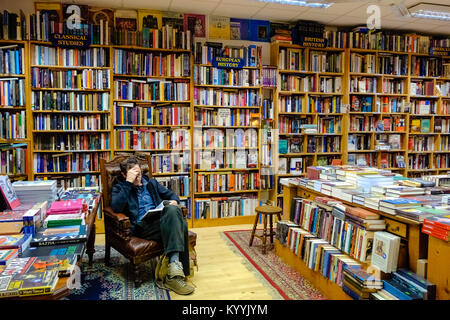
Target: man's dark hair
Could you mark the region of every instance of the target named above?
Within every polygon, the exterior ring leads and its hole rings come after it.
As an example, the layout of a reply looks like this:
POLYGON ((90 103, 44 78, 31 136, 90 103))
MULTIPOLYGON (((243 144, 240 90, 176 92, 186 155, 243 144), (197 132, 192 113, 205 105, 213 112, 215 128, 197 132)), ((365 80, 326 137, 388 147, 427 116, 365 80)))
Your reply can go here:
POLYGON ((128 170, 132 168, 137 164, 139 164, 139 162, 137 158, 133 156, 132 156, 128 158, 121 163, 120 162, 120 166, 121 172, 125 175, 126 175, 128 170))

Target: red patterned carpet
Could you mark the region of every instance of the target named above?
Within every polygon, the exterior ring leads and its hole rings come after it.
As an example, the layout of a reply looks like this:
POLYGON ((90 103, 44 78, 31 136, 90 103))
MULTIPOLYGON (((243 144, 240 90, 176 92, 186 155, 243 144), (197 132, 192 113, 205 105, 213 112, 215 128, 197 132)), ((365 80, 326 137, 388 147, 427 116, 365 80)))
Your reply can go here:
MULTIPOLYGON (((274 249, 269 250, 266 255, 262 255, 261 245, 262 243, 260 239, 255 237, 251 247, 248 246, 251 233, 251 230, 237 230, 235 231, 228 231, 224 232, 227 240, 236 248, 279 294, 284 300, 326 300, 326 297, 322 295, 320 291, 313 287, 311 283, 305 279, 293 269, 287 265, 275 254, 274 249)), ((267 241, 271 242, 268 237, 267 241)))

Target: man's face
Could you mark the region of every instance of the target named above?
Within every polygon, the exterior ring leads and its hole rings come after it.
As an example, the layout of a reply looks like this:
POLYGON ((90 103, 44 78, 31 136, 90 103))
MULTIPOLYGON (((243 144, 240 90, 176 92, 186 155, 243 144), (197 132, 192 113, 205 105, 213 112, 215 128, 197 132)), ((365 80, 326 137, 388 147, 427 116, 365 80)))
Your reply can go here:
POLYGON ((134 183, 136 185, 141 185, 142 173, 140 166, 137 163, 132 169, 136 171, 137 173, 136 179, 134 183))

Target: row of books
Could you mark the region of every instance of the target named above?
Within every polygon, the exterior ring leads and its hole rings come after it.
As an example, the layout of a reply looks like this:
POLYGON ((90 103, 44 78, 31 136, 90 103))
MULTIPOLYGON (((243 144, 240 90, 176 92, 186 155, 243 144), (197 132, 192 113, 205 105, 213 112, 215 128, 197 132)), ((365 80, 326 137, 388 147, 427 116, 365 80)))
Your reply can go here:
POLYGON ((439 239, 446 241, 450 240, 449 234, 450 228, 450 213, 442 216, 429 216, 424 218, 422 228, 422 232, 430 235, 439 239))
POLYGON ((157 154, 153 154, 151 158, 152 168, 152 174, 163 173, 185 173, 190 172, 190 165, 191 161, 190 156, 190 152, 189 151, 185 152, 172 154, 163 154, 165 153, 157 154))
POLYGON ((422 118, 424 119, 412 119, 410 125, 410 132, 413 133, 430 133, 431 128, 430 127, 431 119, 427 118, 422 118))
POLYGON ((289 113, 293 112, 297 113, 299 112, 303 112, 303 96, 297 95, 280 95, 278 101, 278 108, 280 113, 289 113))
POLYGON ((318 128, 317 132, 320 133, 340 133, 341 131, 341 118, 339 117, 323 117, 318 119, 318 128))
POLYGON ((370 116, 368 117, 366 116, 350 115, 349 127, 349 131, 365 131, 369 132, 374 130, 376 125, 376 121, 374 117, 370 116))
POLYGON ((140 52, 118 49, 114 49, 113 58, 113 74, 128 75, 155 76, 180 77, 186 77, 190 76, 190 56, 188 53, 178 54, 171 54, 140 52))
POLYGON ((317 78, 314 76, 307 76, 303 77, 294 75, 286 74, 280 74, 280 91, 289 91, 302 93, 311 92, 318 92, 318 87, 317 78))
POLYGON ((36 135, 34 138, 34 146, 35 150, 71 151, 92 150, 110 150, 110 142, 109 133, 99 133, 95 134, 79 133, 77 134, 53 134, 45 135, 47 134, 36 135))
MULTIPOLYGON (((361 93, 376 93, 377 91, 377 78, 365 77, 356 77, 352 76, 350 80, 350 92, 361 93)), ((385 91, 383 90, 383 92, 387 92, 385 91)))
POLYGON ((143 28, 142 31, 137 31, 122 29, 115 29, 112 33, 112 42, 116 45, 135 46, 148 48, 169 49, 174 49, 191 50, 193 45, 193 35, 190 30, 183 31, 173 27, 170 25, 165 25, 160 29, 155 29, 143 28))
POLYGON ((174 104, 167 106, 158 107, 157 105, 148 105, 120 102, 115 102, 115 124, 118 125, 189 125, 189 117, 190 112, 189 107, 174 104))
POLYGON ((410 84, 410 94, 413 95, 418 95, 433 96, 434 94, 434 82, 432 81, 424 81, 412 80, 410 84))
POLYGON ((305 55, 303 50, 290 48, 285 49, 281 47, 278 54, 278 67, 280 70, 301 71, 305 70, 305 59, 304 55, 305 55))
POLYGON ((361 134, 349 134, 348 137, 348 143, 347 145, 348 151, 366 150, 370 151, 371 149, 371 137, 367 135, 361 134))
POLYGON ((391 79, 387 78, 383 78, 381 89, 381 92, 391 94, 405 94, 406 84, 405 80, 403 79, 394 79, 396 78, 391 79))
POLYGON ((36 110, 45 111, 49 110, 70 111, 107 111, 110 107, 110 92, 93 93, 54 91, 40 91, 32 91, 31 98, 32 110, 36 110))
POLYGON ((27 148, 26 144, 10 144, 6 145, 0 145, 0 166, 2 174, 10 174, 14 175, 19 174, 27 174, 28 161, 27 158, 27 148))
POLYGON ((319 51, 310 51, 310 71, 317 72, 322 72, 341 73, 342 71, 343 56, 342 53, 323 52, 319 51))
POLYGON ((78 70, 68 70, 64 71, 60 70, 56 70, 34 67, 31 70, 31 83, 32 89, 37 88, 46 88, 69 89, 92 89, 105 90, 110 88, 110 74, 109 70, 88 69, 78 70))
POLYGON ((373 112, 373 97, 371 96, 367 96, 351 95, 350 112, 373 112))
POLYGON ((336 136, 325 136, 321 137, 317 136, 318 137, 308 137, 307 144, 307 152, 310 153, 328 153, 341 152, 341 138, 336 136))
POLYGON ((437 154, 433 156, 434 168, 442 169, 446 169, 450 168, 450 155, 446 154, 442 154, 438 155, 437 154))
POLYGON ((136 150, 147 150, 170 149, 189 149, 190 147, 189 143, 190 139, 189 131, 185 129, 165 130, 160 130, 145 128, 140 128, 136 130, 130 129, 125 129, 115 130, 115 148, 125 150, 131 149, 136 150))
POLYGON ((253 191, 258 190, 260 185, 259 180, 259 172, 243 172, 245 173, 237 172, 234 173, 230 172, 217 173, 211 172, 204 172, 202 173, 195 173, 194 180, 194 190, 196 193, 217 192, 253 191))
POLYGON ((11 44, 13 45, 4 45, 0 47, 0 74, 11 74, 21 75, 25 74, 24 53, 24 47, 20 47, 17 45, 11 44))
POLYGON ((407 106, 406 98, 386 97, 378 97, 377 95, 375 103, 375 108, 376 112, 381 111, 381 112, 390 113, 400 113, 409 112, 409 106, 407 106))
POLYGON ((226 169, 243 169, 258 168, 258 150, 254 149, 249 150, 233 150, 195 151, 194 156, 194 165, 195 169, 205 170, 226 169))
MULTIPOLYGON (((196 109, 194 115, 194 125, 199 126, 253 126, 253 117, 255 114, 252 109, 231 109, 224 107, 218 109, 212 110, 203 108, 201 109, 196 109)), ((255 115, 259 116, 259 112, 255 115)))
POLYGON ((296 117, 283 116, 285 115, 281 116, 280 116, 278 124, 279 132, 280 133, 304 133, 306 127, 315 129, 315 132, 317 132, 317 125, 313 125, 311 117, 306 116, 296 117))
POLYGON ((230 46, 224 45, 220 42, 195 42, 194 57, 196 64, 211 64, 215 57, 236 58, 242 59, 245 67, 256 67, 261 66, 262 58, 262 47, 254 45, 242 46, 230 46))
POLYGON ((36 180, 43 179, 55 179, 60 187, 64 189, 71 188, 83 188, 88 187, 92 188, 93 187, 98 188, 96 187, 101 187, 101 183, 100 174, 83 173, 72 173, 70 177, 66 175, 62 174, 61 175, 53 174, 49 175, 41 174, 37 178, 36 176, 36 180))
POLYGON ((246 129, 205 129, 200 129, 196 128, 194 131, 194 147, 197 148, 258 148, 258 131, 252 128, 246 129))
POLYGON ((59 154, 35 153, 33 155, 33 171, 37 173, 58 172, 92 172, 100 170, 99 160, 102 159, 108 160, 110 154, 107 152, 100 153, 97 152, 93 153, 63 153, 59 154))
POLYGON ((342 96, 334 96, 330 97, 324 96, 313 96, 312 94, 308 96, 307 102, 306 109, 308 113, 344 113, 342 105, 342 96))
POLYGON ((404 156, 400 153, 392 153, 382 152, 380 156, 380 168, 405 168, 405 163, 404 156))
POLYGON ((411 76, 430 77, 438 77, 442 75, 442 63, 440 58, 434 57, 422 57, 413 55, 411 58, 411 76))
POLYGON ((401 150, 403 146, 401 134, 378 134, 376 138, 376 142, 375 140, 376 145, 375 150, 385 151, 394 150, 401 150), (383 148, 379 146, 383 143, 382 142, 388 146, 387 148, 383 148))
POLYGON ((25 80, 16 78, 0 78, 0 106, 9 106, 13 107, 18 106, 25 106, 25 80))
POLYGON ((24 110, 19 112, 0 112, 0 139, 26 139, 26 114, 24 110))
POLYGON ((181 197, 188 197, 191 195, 190 188, 190 180, 189 176, 174 176, 170 177, 156 177, 155 179, 162 185, 181 197))
POLYGON ((39 114, 34 116, 33 121, 34 127, 33 125, 34 130, 57 130, 80 131, 88 131, 105 130, 109 130, 110 126, 110 119, 109 114, 83 115, 77 115, 47 114, 39 114))
POLYGON ((72 49, 40 45, 31 45, 31 65, 50 66, 79 67, 109 67, 109 50, 106 48, 73 49, 72 49))
POLYGON ((194 83, 198 85, 214 85, 238 87, 244 86, 260 86, 260 69, 227 69, 212 67, 213 66, 194 65, 194 83))
POLYGON ((400 116, 394 116, 390 117, 382 116, 384 117, 377 121, 375 131, 378 132, 388 131, 389 132, 403 132, 405 131, 406 123, 406 119, 400 116))
POLYGON ((305 171, 306 165, 308 164, 308 160, 303 157, 292 157, 288 158, 279 158, 278 161, 278 174, 303 174, 305 171))
POLYGON ((115 99, 148 101, 188 101, 190 96, 190 83, 180 80, 168 81, 148 79, 149 80, 141 80, 133 79, 131 80, 114 80, 114 97, 115 99))
POLYGON ((414 99, 412 102, 412 110, 411 110, 413 114, 423 115, 436 114, 437 110, 437 102, 434 100, 414 99))
POLYGON ((432 169, 432 164, 429 157, 426 155, 417 154, 413 155, 408 155, 408 169, 413 170, 432 169))
POLYGON ((245 196, 247 197, 237 196, 235 197, 222 197, 200 198, 195 198, 195 219, 209 219, 233 217, 250 215, 258 205, 258 201, 257 197, 245 196))
POLYGON ((441 136, 439 147, 439 151, 450 151, 450 136, 441 136))
POLYGON ((376 71, 376 63, 377 59, 375 54, 367 54, 351 53, 350 58, 350 72, 359 73, 375 73, 376 71))
POLYGON ((262 73, 262 87, 272 88, 277 86, 277 67, 273 66, 263 66, 262 73))
POLYGON ((222 106, 226 107, 231 106, 252 106, 259 107, 261 103, 261 97, 258 89, 241 89, 234 91, 225 91, 221 89, 206 88, 194 87, 194 104, 197 105, 218 106, 222 106))
POLYGON ((378 66, 377 73, 381 74, 394 75, 407 75, 408 65, 408 56, 404 55, 397 55, 380 53, 379 56, 378 66))
POLYGON ((261 111, 262 118, 265 119, 273 119, 274 117, 274 103, 273 99, 269 98, 271 99, 264 99, 261 111))

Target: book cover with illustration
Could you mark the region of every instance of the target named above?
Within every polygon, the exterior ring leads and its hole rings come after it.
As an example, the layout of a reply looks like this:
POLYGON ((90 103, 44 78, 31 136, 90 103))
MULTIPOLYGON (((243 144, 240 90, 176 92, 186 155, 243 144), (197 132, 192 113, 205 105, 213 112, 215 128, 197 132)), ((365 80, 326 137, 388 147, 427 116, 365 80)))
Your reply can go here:
POLYGON ((116 30, 131 31, 137 31, 137 11, 135 10, 127 10, 122 9, 118 10, 114 10, 114 21, 116 30))
MULTIPOLYGON (((49 271, 35 272, 31 273, 17 274, 12 276, 5 289, 10 292, 10 295, 24 296, 43 295, 52 293, 59 279, 57 270, 53 270, 49 271)), ((5 286, 0 287, 0 295, 2 295, 2 290, 5 286)))
POLYGON ((209 38, 214 39, 223 39, 225 40, 230 39, 230 19, 229 17, 219 16, 209 16, 209 38))
POLYGON ((50 246, 58 244, 65 244, 82 243, 87 241, 88 231, 88 225, 82 225, 78 226, 62 227, 57 227, 38 230, 31 240, 30 245, 31 247, 50 246))
POLYGON ((139 8, 137 12, 138 16, 138 30, 141 31, 145 28, 152 29, 158 29, 158 30, 162 29, 162 18, 163 14, 162 11, 154 10, 140 9, 139 8))
POLYGON ((95 7, 89 7, 88 9, 89 21, 90 24, 99 25, 101 20, 105 21, 103 22, 108 22, 108 26, 110 27, 114 27, 114 10, 109 8, 95 7))
POLYGON ((57 270, 59 277, 67 277, 71 275, 75 267, 78 258, 76 254, 70 255, 58 255, 48 256, 32 257, 32 262, 29 266, 28 270, 26 270, 27 273, 57 270))
POLYGON ((199 38, 205 38, 206 36, 206 20, 205 15, 197 14, 184 14, 183 19, 184 27, 184 31, 187 32, 188 30, 191 31, 191 34, 199 38))
POLYGON ((248 40, 263 42, 270 42, 270 23, 269 21, 261 20, 250 20, 250 29, 249 33, 250 35, 250 39, 248 40))
POLYGON ((6 204, 7 209, 11 210, 16 208, 20 205, 20 201, 14 189, 8 176, 7 175, 4 175, 0 176, 0 191, 6 204))
POLYGON ((230 18, 230 39, 233 40, 248 40, 250 39, 249 28, 250 24, 250 20, 246 19, 244 19, 230 18))

